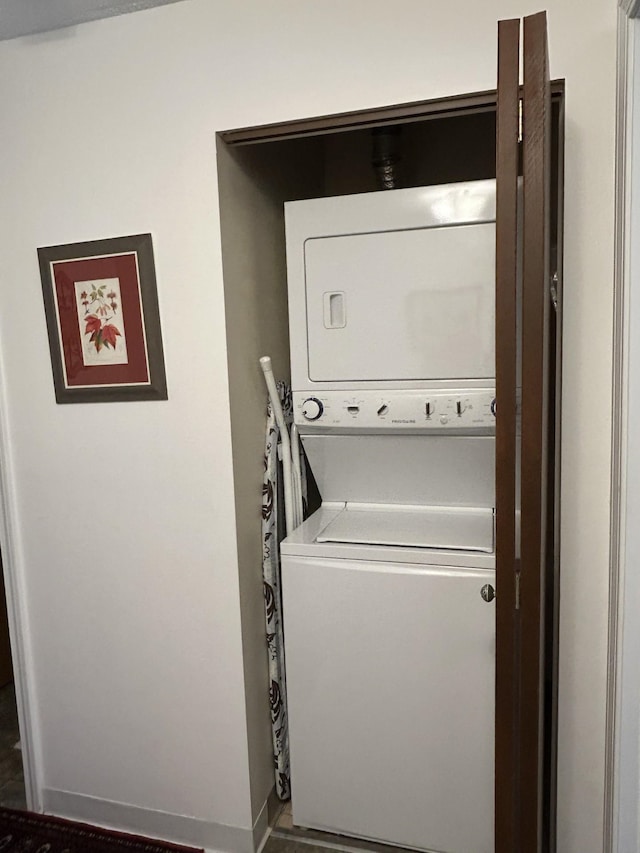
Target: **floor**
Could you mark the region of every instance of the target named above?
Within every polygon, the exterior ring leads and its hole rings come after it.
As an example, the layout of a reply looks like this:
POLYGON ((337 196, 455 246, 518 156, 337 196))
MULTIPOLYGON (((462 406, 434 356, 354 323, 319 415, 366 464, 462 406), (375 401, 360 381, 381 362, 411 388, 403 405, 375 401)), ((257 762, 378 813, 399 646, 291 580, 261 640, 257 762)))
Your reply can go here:
POLYGON ((350 853, 412 853, 402 848, 389 846, 381 843, 377 843, 294 826, 292 816, 291 801, 284 803, 274 823, 273 828, 261 853, 325 853, 329 850, 350 853))
POLYGON ((19 740, 19 734, 14 687, 12 683, 0 689, 0 806, 15 809, 26 809, 25 789, 21 751, 16 746, 19 740))
POLYGON ((298 841, 294 839, 281 838, 272 834, 263 849, 262 853, 327 853, 327 849, 336 850, 334 846, 329 847, 310 844, 304 841, 298 841))

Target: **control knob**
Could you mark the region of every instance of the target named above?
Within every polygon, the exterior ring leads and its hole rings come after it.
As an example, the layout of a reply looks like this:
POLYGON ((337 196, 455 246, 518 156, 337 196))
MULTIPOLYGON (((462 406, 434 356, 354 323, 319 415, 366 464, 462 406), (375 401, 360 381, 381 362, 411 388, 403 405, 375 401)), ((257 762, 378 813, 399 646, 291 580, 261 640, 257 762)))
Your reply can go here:
POLYGON ((324 411, 324 407, 321 401, 314 397, 310 397, 303 402, 301 411, 304 418, 309 421, 314 421, 320 418, 324 411))

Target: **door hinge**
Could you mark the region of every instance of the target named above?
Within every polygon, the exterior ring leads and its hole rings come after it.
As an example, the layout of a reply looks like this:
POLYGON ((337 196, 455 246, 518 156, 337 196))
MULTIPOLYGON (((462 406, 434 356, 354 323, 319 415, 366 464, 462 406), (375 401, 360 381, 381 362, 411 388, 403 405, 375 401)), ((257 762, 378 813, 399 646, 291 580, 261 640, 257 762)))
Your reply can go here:
POLYGON ((550 289, 550 293, 553 307, 556 313, 558 309, 558 295, 559 279, 557 271, 553 273, 551 278, 550 289))
POLYGON ((515 609, 518 610, 520 609, 520 572, 516 572, 515 577, 515 609))
POLYGON ((519 99, 518 104, 518 142, 522 142, 523 136, 523 103, 522 99, 519 99))

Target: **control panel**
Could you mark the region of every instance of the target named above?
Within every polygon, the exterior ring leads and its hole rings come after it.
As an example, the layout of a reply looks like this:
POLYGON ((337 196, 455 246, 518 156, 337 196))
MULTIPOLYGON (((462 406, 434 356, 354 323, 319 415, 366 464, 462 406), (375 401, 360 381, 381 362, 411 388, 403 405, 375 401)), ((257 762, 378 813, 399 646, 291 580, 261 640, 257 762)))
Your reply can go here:
POLYGON ((325 391, 315 394, 293 391, 294 422, 304 431, 327 431, 333 429, 371 431, 391 431, 449 432, 456 431, 490 433, 495 430, 496 405, 495 389, 468 389, 459 391, 420 390, 376 391, 362 390, 351 393, 347 391, 325 391))

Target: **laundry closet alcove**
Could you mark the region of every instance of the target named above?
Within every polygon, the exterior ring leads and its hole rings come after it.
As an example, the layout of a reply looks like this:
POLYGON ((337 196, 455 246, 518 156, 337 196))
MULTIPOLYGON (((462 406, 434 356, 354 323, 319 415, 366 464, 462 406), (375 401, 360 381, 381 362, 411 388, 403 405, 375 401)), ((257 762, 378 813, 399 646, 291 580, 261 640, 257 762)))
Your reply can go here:
MULTIPOLYGON (((528 322, 527 263, 525 254, 524 315, 515 300, 515 265, 523 250, 532 252, 531 236, 519 240, 515 219, 516 181, 527 192, 527 163, 534 155, 527 148, 527 110, 536 111, 533 72, 519 89, 513 21, 501 24, 500 71, 498 90, 249 128, 226 130, 218 133, 217 148, 235 494, 243 636, 257 648, 264 629, 262 602, 260 515, 266 393, 257 360, 270 354, 277 378, 289 380, 289 340, 283 203, 287 201, 370 192, 379 189, 373 161, 374 133, 386 130, 397 146, 399 187, 416 187, 494 178, 498 181, 498 271, 496 357, 499 410, 502 360, 510 360, 513 399, 527 386, 529 357, 525 352, 521 377, 519 336, 528 322), (501 179, 513 198, 512 221, 501 215, 501 179), (511 290, 514 304, 503 301, 505 269, 512 260, 511 290), (518 102, 525 96, 523 141, 518 143, 518 102), (511 161, 511 184, 504 178, 505 158, 511 161), (503 249, 510 228, 511 249, 503 249)), ((515 581, 503 584, 497 598, 496 699, 496 852, 513 853, 515 836, 523 840, 521 850, 554 849, 555 755, 555 721, 557 649, 559 414, 562 290, 562 238, 564 82, 551 82, 547 132, 549 136, 548 191, 545 200, 549 246, 539 246, 547 285, 541 292, 547 303, 542 315, 548 349, 539 355, 545 381, 536 385, 543 419, 543 453, 538 453, 541 481, 546 481, 540 525, 547 526, 534 616, 524 616, 515 581), (522 702, 528 691, 526 667, 534 635, 540 637, 540 652, 535 659, 541 711, 522 702), (529 754, 538 756, 534 778, 527 780, 525 770, 529 754)), ((247 678, 247 708, 263 709, 259 724, 248 729, 269 744, 268 688, 265 655, 263 679, 247 678)), ((505 448, 515 449, 518 427, 514 408, 510 437, 502 445, 499 426, 496 466, 498 494, 497 518, 500 525, 500 487, 505 448)), ((529 49, 530 56, 537 36, 530 22, 529 49)), ((526 387, 522 391, 525 408, 532 405, 526 387)), ((526 198, 520 210, 530 210, 526 198)), ((509 490, 509 474, 502 488, 509 490)), ((498 586, 501 567, 498 549, 498 586)))

